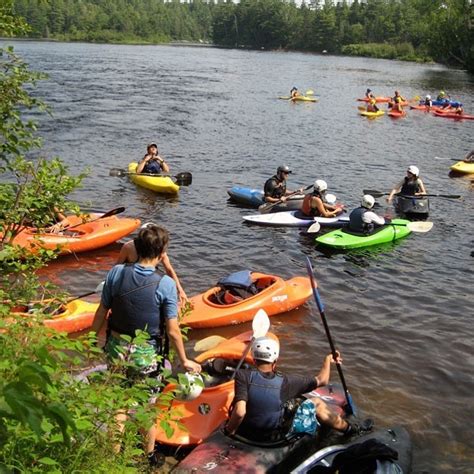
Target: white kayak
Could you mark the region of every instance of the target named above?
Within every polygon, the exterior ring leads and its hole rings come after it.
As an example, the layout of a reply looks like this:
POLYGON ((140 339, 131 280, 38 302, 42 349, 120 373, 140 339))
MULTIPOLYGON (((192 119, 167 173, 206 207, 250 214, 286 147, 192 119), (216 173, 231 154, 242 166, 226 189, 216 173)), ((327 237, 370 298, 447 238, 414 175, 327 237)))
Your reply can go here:
POLYGON ((306 216, 299 211, 285 211, 269 214, 259 214, 243 216, 243 219, 247 222, 260 225, 269 226, 303 227, 308 227, 317 222, 322 226, 331 227, 340 227, 349 222, 349 217, 341 216, 328 218, 322 217, 314 217, 306 216))

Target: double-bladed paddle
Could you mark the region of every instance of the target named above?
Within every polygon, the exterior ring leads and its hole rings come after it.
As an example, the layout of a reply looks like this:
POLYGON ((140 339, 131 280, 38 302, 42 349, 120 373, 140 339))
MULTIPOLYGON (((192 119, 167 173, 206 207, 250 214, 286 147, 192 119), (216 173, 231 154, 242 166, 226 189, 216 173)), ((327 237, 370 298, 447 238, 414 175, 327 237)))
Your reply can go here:
MULTIPOLYGON (((461 198, 461 195, 441 194, 432 194, 414 195, 416 196, 411 195, 395 194, 398 196, 410 198, 414 198, 433 197, 437 197, 448 198, 457 199, 461 198)), ((375 190, 363 190, 364 194, 369 194, 376 198, 384 196, 391 194, 389 193, 385 193, 375 190)))
POLYGON ((80 226, 86 224, 105 218, 110 217, 123 212, 125 211, 125 207, 119 207, 114 209, 113 209, 103 214, 102 215, 91 220, 87 220, 78 224, 76 224, 72 226, 67 226, 60 230, 70 230, 80 226))
POLYGON ((309 278, 311 283, 314 299, 322 320, 325 331, 330 347, 333 358, 336 364, 337 369, 344 391, 347 402, 346 412, 348 415, 355 414, 355 411, 352 399, 347 387, 341 365, 338 361, 338 356, 327 322, 324 310, 324 306, 319 293, 316 280, 314 276, 314 272, 309 257, 306 257, 306 265, 309 278))
POLYGON ((175 178, 177 185, 182 186, 188 186, 192 184, 192 174, 189 172, 183 172, 176 174, 178 175, 161 174, 139 173, 126 171, 126 170, 116 168, 112 168, 109 172, 110 176, 122 177, 127 176, 135 176, 158 177, 168 177, 175 178))
POLYGON ((267 333, 270 327, 270 322, 269 318, 267 314, 263 309, 259 309, 255 315, 253 319, 252 324, 253 333, 251 338, 247 346, 244 351, 242 356, 231 378, 232 381, 235 377, 237 372, 242 365, 253 343, 257 338, 264 337, 267 333))
MULTIPOLYGON (((270 212, 271 209, 277 205, 282 203, 283 202, 281 199, 277 201, 269 203, 265 203, 259 206, 258 209, 259 212, 264 214, 270 212)), ((299 194, 301 194, 301 190, 297 190, 284 197, 287 198, 299 194)), ((309 185, 303 189, 303 192, 309 190, 314 185, 309 185)), ((286 203, 287 199, 285 199, 286 203)))

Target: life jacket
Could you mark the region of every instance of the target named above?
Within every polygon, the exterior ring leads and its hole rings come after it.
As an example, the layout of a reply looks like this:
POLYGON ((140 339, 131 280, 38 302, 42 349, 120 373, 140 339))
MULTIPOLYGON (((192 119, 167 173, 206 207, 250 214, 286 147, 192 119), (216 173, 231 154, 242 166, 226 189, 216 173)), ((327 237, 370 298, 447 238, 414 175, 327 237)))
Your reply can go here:
POLYGON ((349 229, 354 232, 365 233, 372 231, 374 227, 373 224, 368 224, 363 221, 363 215, 370 210, 364 207, 360 207, 355 209, 350 213, 349 220, 349 229))
POLYGON ((267 196, 278 199, 285 195, 286 191, 286 180, 280 180, 275 174, 265 182, 264 189, 265 196, 267 196))
POLYGON ((239 433, 252 439, 263 438, 271 432, 279 428, 283 420, 285 409, 281 399, 281 390, 284 378, 276 372, 272 378, 265 378, 259 370, 255 369, 250 372, 248 391, 248 400, 246 406, 246 414, 242 423, 239 428, 239 433))
POLYGON ((320 216, 320 214, 317 208, 312 208, 311 205, 311 200, 313 197, 317 197, 321 198, 320 194, 312 193, 306 195, 303 200, 301 211, 307 216, 320 216))
POLYGON ((157 302, 155 296, 156 290, 161 280, 161 276, 155 273, 148 275, 142 275, 135 273, 133 265, 124 265, 120 282, 112 291, 112 300, 111 315, 108 321, 108 329, 118 332, 118 333, 134 337, 137 329, 145 331, 153 338, 160 338, 162 334, 163 330, 160 323, 163 319, 161 315, 160 306, 157 302))
POLYGON ((144 173, 153 174, 158 174, 162 172, 162 167, 160 163, 158 161, 154 160, 149 160, 145 165, 142 172, 144 173))
POLYGON ((250 297, 258 293, 258 290, 252 278, 250 270, 244 270, 242 271, 235 272, 221 279, 217 282, 217 286, 221 289, 215 294, 216 300, 219 304, 232 304, 250 297))
POLYGON ((401 193, 399 194, 412 196, 413 195, 420 191, 419 179, 414 180, 416 181, 409 180, 406 176, 404 179, 404 183, 401 188, 400 192, 401 193))

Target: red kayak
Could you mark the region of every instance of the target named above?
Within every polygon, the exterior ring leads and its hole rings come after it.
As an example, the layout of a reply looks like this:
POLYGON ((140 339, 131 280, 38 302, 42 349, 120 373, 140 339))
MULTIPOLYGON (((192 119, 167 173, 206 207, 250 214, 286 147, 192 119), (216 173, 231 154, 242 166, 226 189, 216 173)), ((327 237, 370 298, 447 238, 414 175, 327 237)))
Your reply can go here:
POLYGON ((410 105, 410 109, 414 110, 418 110, 428 112, 432 111, 433 112, 437 111, 442 112, 446 110, 436 106, 429 107, 425 105, 410 105))
POLYGON ((441 117, 454 119, 461 120, 474 120, 474 115, 464 114, 459 114, 451 112, 441 112, 436 110, 432 113, 437 116, 441 117))
POLYGON ((398 111, 392 110, 388 112, 388 115, 393 118, 401 118, 406 116, 406 112, 404 111, 400 112, 398 111))

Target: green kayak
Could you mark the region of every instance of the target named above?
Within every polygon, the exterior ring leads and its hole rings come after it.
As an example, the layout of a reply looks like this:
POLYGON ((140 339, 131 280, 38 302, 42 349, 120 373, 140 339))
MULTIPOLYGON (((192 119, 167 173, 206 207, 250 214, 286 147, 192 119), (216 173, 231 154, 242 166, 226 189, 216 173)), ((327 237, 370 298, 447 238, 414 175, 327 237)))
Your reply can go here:
POLYGON ((316 243, 329 247, 337 249, 352 249, 365 247, 390 242, 404 237, 412 232, 406 226, 410 221, 402 219, 393 219, 391 224, 381 227, 373 233, 369 235, 364 235, 357 233, 353 233, 348 230, 340 229, 325 234, 316 238, 316 243))

